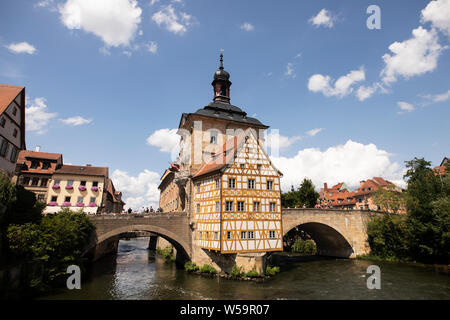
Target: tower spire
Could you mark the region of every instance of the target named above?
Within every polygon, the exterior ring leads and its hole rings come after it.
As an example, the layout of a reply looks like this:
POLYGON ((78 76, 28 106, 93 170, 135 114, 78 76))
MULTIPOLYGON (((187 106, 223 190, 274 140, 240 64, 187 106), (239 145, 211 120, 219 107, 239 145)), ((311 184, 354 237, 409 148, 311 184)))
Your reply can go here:
POLYGON ((220 51, 220 65, 214 76, 214 81, 213 79, 212 85, 214 89, 214 93, 213 100, 228 103, 230 102, 230 90, 231 82, 229 81, 230 75, 225 69, 224 71, 223 62, 223 48, 220 51))

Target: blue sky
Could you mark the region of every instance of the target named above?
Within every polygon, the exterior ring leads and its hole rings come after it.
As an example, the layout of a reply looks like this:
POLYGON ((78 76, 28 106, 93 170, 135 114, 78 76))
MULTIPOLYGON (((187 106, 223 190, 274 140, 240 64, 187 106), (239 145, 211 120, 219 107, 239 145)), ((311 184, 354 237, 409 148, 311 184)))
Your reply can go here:
POLYGON ((437 165, 449 153, 450 103, 449 59, 450 31, 450 1, 260 1, 166 0, 154 1, 114 0, 106 1, 66 0, 4 1, 0 4, 0 83, 25 86, 27 97, 27 149, 40 145, 42 151, 63 153, 66 163, 108 166, 118 188, 123 190, 129 205, 138 206, 157 203, 159 177, 170 161, 170 153, 161 150, 175 144, 172 129, 177 127, 182 112, 194 112, 212 100, 211 78, 218 66, 219 49, 224 48, 224 68, 231 73, 231 102, 280 133, 283 147, 274 161, 284 173, 284 188, 306 176, 312 178, 317 187, 326 182, 344 181, 354 186, 360 180, 379 175, 400 183, 405 160, 421 156, 437 165), (374 3, 381 9, 381 29, 368 29, 366 8, 374 3))

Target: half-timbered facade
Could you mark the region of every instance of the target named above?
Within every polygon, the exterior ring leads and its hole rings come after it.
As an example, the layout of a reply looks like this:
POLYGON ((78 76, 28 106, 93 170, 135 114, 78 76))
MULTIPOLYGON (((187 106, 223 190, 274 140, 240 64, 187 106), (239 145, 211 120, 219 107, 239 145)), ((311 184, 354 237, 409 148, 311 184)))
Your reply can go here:
POLYGON ((252 130, 248 129, 245 132, 227 141, 218 155, 210 162, 204 165, 193 178, 195 218, 197 226, 196 243, 201 248, 219 251, 223 253, 256 252, 277 251, 282 250, 281 204, 280 181, 281 174, 273 165, 263 147, 252 130))

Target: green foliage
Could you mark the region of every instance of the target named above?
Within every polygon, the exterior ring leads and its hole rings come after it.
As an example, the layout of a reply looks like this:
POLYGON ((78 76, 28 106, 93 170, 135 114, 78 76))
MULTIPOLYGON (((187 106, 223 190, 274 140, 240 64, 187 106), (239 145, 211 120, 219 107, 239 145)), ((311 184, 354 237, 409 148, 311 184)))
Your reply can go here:
POLYGON ((315 242, 313 240, 309 240, 297 239, 293 245, 292 244, 291 250, 292 252, 299 253, 305 255, 315 255, 317 250, 315 242))
POLYGON ((188 261, 187 261, 184 266, 185 270, 188 272, 196 272, 200 269, 199 268, 194 262, 188 261))
POLYGON ((269 276, 273 276, 280 272, 280 267, 276 266, 270 267, 272 266, 267 266, 266 269, 265 274, 269 276))
POLYGON ((201 273, 212 274, 216 274, 217 272, 217 271, 213 266, 206 264, 205 263, 202 267, 201 266, 199 270, 201 273))
POLYGON ((256 270, 255 266, 254 268, 246 273, 245 276, 248 277, 253 278, 262 276, 256 271, 256 270))
POLYGON ((404 198, 401 193, 395 191, 393 186, 389 185, 384 187, 379 188, 374 194, 374 200, 375 204, 381 208, 381 211, 393 213, 397 213, 406 206, 404 198))
POLYGON ((301 207, 313 208, 317 202, 317 200, 319 197, 319 193, 316 192, 314 185, 310 179, 304 178, 298 190, 296 192, 292 186, 291 192, 284 193, 281 195, 282 207, 292 208, 300 206, 301 207))
POLYGON ((369 243, 373 254, 386 258, 405 259, 429 263, 436 263, 449 264, 450 258, 450 168, 448 163, 446 173, 441 176, 435 173, 431 168, 431 163, 422 159, 415 158, 406 162, 407 172, 405 177, 408 183, 405 197, 406 201, 407 215, 401 216, 388 214, 383 218, 374 218, 368 225, 369 243))
POLYGON ((73 264, 83 267, 83 261, 82 255, 89 242, 94 226, 86 215, 81 212, 72 212, 69 210, 64 210, 53 216, 44 216, 39 224, 29 223, 21 225, 10 225, 7 231, 7 235, 10 251, 14 259, 23 261, 25 272, 23 271, 25 286, 33 290, 42 291, 51 286, 59 286, 63 284, 66 279, 66 271, 68 266, 73 264))
POLYGON ((157 250, 157 252, 161 255, 168 261, 174 261, 175 259, 174 255, 173 254, 173 248, 170 246, 166 246, 166 247, 162 249, 158 247, 157 250))
POLYGON ((234 265, 232 268, 232 270, 230 274, 234 277, 240 277, 244 276, 244 273, 242 271, 242 267, 237 267, 237 265, 234 265))
POLYGON ((390 260, 391 259, 406 259, 408 248, 406 239, 407 233, 406 217, 398 215, 387 214, 382 217, 375 217, 367 224, 368 241, 371 248, 372 254, 376 255, 384 259, 390 260))
POLYGON ((8 226, 12 224, 19 225, 30 223, 39 223, 42 217, 42 212, 46 205, 36 200, 36 196, 33 192, 25 190, 22 186, 17 186, 11 183, 9 177, 0 173, 0 255, 7 255, 7 245, 4 244, 7 242, 6 233, 8 226))

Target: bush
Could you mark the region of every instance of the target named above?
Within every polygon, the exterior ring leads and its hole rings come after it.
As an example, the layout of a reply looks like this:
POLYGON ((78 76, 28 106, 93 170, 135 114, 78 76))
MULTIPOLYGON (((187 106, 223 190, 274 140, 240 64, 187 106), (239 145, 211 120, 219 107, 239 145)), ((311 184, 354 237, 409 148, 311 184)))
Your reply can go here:
POLYGON ((273 276, 280 272, 280 267, 276 266, 270 267, 271 266, 267 266, 265 271, 266 275, 271 276, 273 276))
POLYGON ((173 254, 173 249, 171 246, 167 246, 163 249, 162 249, 158 247, 157 250, 158 253, 163 256, 163 258, 169 261, 174 261, 175 259, 174 255, 173 254))
POLYGON ((184 266, 185 270, 188 272, 196 272, 200 269, 199 268, 194 262, 188 261, 187 261, 184 266))
POLYGON ((253 278, 258 277, 260 277, 260 275, 256 270, 254 267, 252 270, 247 272, 245 275, 247 277, 253 278))
POLYGON ((13 259, 17 261, 21 261, 23 267, 24 283, 25 288, 34 291, 43 291, 51 287, 64 285, 67 276, 66 271, 68 266, 74 264, 83 268, 83 264, 84 260, 83 255, 85 249, 89 243, 92 232, 95 228, 86 215, 78 212, 63 211, 53 216, 43 216, 40 224, 28 223, 21 225, 9 225, 7 232, 10 253, 13 259))
POLYGON ((307 240, 299 239, 295 241, 296 242, 292 245, 291 250, 292 252, 299 253, 305 255, 315 255, 317 250, 315 242, 312 240, 307 240))
POLYGON ((242 267, 237 267, 235 264, 232 268, 232 270, 230 274, 231 275, 234 277, 240 277, 244 275, 244 273, 242 271, 242 267))
POLYGON ((206 264, 205 264, 198 270, 202 273, 212 274, 216 274, 217 272, 217 271, 213 266, 206 264))

